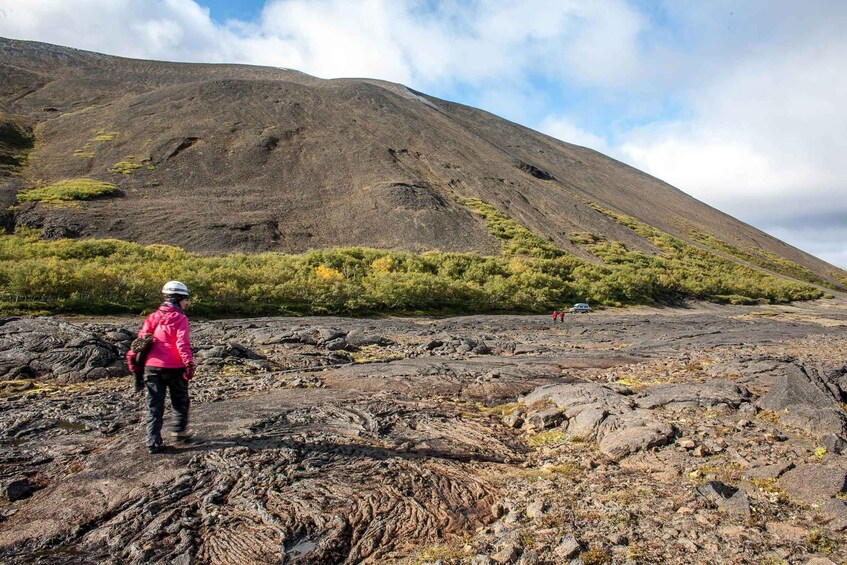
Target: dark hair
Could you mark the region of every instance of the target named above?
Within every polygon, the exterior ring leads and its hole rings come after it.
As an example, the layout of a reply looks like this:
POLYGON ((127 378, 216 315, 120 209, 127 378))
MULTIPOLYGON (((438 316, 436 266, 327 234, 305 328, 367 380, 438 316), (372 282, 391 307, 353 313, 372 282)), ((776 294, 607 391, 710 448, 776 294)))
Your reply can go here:
POLYGON ((181 294, 173 294, 167 296, 167 301, 173 304, 177 304, 181 301, 189 298, 189 296, 181 294))

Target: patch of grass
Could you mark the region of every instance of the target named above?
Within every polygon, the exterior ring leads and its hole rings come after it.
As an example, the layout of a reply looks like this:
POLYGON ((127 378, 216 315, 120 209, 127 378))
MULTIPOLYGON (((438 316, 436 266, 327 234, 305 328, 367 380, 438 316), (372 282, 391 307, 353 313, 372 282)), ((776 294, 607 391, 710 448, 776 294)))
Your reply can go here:
POLYGON ((837 547, 837 542, 833 538, 830 532, 823 528, 816 528, 807 535, 807 541, 813 551, 818 553, 829 554, 833 553, 837 547))
POLYGON ((459 201, 473 212, 485 219, 492 236, 501 240, 503 253, 506 257, 523 256, 548 259, 552 259, 565 256, 567 253, 537 235, 494 207, 478 199, 472 198, 459 201))
POLYGON ((83 178, 79 179, 67 179, 18 194, 18 200, 22 202, 54 202, 84 200, 110 195, 116 192, 117 188, 114 184, 93 179, 83 178))
POLYGON ((581 552, 579 557, 585 565, 606 565, 611 563, 611 556, 606 549, 598 546, 595 546, 585 551, 581 552))
POLYGON ((565 443, 567 441, 566 430, 559 428, 554 428, 552 429, 543 431, 537 434, 529 436, 528 443, 533 447, 537 448, 565 443))
POLYGON ((573 479, 579 476, 583 471, 577 466, 569 463, 557 465, 546 464, 539 468, 521 471, 520 476, 529 481, 535 481, 541 479, 547 479, 557 477, 573 479))
POLYGON ((768 410, 763 410, 756 414, 756 418, 762 420, 769 422, 775 425, 779 423, 782 413, 778 411, 768 410))
POLYGON ((767 495, 772 502, 786 503, 789 499, 787 493, 780 487, 777 478, 755 478, 751 480, 751 484, 756 488, 767 495))
POLYGON ((463 557, 465 557, 461 547, 457 544, 435 544, 433 545, 424 547, 415 552, 406 562, 409 565, 420 565, 440 561, 447 564, 459 563, 463 557))
POLYGON ((520 408, 521 404, 516 402, 510 403, 506 403, 489 407, 479 402, 474 403, 475 408, 481 412, 495 415, 501 417, 501 418, 510 415, 520 408))
POLYGON ((117 174, 130 175, 134 172, 139 169, 144 168, 141 164, 130 161, 123 161, 116 163, 108 169, 108 171, 117 174))
POLYGON ((94 132, 95 136, 88 141, 95 143, 100 143, 109 142, 115 139, 119 135, 118 132, 110 132, 103 130, 99 130, 94 132))

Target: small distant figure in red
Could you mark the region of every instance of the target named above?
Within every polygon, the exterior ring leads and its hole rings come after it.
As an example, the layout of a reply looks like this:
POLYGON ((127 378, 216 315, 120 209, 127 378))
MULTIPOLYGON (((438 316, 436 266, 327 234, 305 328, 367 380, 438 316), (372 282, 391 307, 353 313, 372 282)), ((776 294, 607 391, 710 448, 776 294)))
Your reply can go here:
POLYGON ((561 322, 564 322, 565 316, 566 311, 563 311, 559 313, 559 318, 561 322))
POLYGON ((556 321, 559 315, 559 313, 558 312, 554 310, 552 314, 552 318, 554 322, 556 321))
POLYGON ((552 318, 554 322, 558 320, 562 322, 564 322, 565 311, 559 312, 554 310, 552 316, 552 318))

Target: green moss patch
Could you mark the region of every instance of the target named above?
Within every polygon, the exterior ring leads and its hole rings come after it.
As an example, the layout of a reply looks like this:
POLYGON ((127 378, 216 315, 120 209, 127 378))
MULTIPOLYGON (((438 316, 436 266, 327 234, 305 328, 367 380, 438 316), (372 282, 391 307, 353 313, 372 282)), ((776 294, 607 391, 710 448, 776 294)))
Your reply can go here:
POLYGON ((108 169, 108 171, 117 174, 130 175, 138 169, 143 168, 143 165, 130 161, 123 161, 116 163, 108 169))
POLYGON ((38 188, 27 191, 18 195, 18 200, 22 202, 54 202, 86 200, 114 194, 117 188, 114 184, 93 179, 81 178, 83 179, 68 179, 60 181, 38 188))

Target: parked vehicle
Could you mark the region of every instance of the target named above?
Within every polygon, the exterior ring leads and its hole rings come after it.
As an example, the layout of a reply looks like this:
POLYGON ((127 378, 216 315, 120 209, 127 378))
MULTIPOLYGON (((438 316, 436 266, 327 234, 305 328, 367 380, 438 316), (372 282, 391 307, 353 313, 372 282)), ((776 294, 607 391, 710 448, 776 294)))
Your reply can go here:
POLYGON ((589 304, 585 303, 575 303, 569 310, 570 313, 587 313, 591 311, 589 304))

